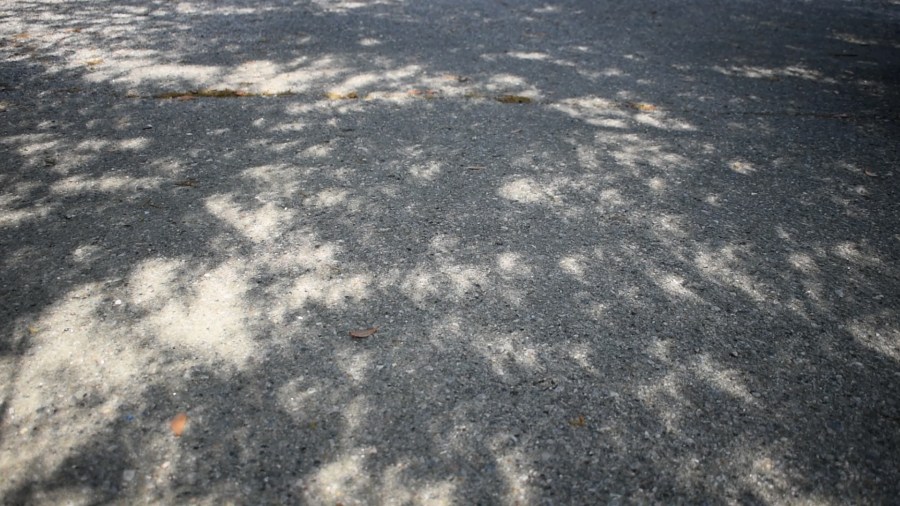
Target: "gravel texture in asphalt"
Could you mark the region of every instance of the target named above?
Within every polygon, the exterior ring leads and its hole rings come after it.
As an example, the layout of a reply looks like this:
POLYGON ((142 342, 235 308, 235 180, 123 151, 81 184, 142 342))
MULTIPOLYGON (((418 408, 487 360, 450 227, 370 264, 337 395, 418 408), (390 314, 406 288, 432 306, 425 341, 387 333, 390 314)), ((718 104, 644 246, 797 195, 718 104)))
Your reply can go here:
POLYGON ((900 499, 900 7, 896 1, 534 1, 270 0, 124 1, 8 0, 0 9, 0 504, 607 504, 889 504, 900 499))

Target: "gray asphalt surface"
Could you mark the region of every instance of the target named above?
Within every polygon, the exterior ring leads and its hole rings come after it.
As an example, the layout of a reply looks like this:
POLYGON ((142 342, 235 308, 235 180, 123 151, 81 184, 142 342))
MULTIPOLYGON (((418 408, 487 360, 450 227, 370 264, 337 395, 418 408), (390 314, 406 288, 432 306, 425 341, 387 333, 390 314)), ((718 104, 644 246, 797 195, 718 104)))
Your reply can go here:
POLYGON ((0 4, 0 489, 2 504, 793 504, 891 504, 900 500, 900 149, 900 5, 895 1, 353 1, 9 1, 0 4), (353 339, 348 332, 378 327, 371 337, 353 339))

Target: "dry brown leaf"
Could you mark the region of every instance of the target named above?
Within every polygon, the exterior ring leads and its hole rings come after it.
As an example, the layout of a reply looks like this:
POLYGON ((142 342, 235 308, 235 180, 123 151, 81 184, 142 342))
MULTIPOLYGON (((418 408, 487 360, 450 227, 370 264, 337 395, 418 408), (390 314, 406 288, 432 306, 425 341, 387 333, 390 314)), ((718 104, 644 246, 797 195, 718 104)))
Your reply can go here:
POLYGON ((639 111, 645 112, 649 112, 654 111, 658 109, 655 105, 647 103, 639 102, 628 102, 627 105, 632 108, 639 111))
POLYGON ((868 169, 865 169, 864 172, 865 175, 871 177, 878 177, 878 174, 868 169))
POLYGON ((523 104, 532 103, 533 99, 529 97, 514 95, 501 95, 497 97, 496 96, 496 100, 502 103, 515 104, 523 104))
POLYGON ((96 59, 92 59, 85 62, 85 65, 93 67, 102 64, 104 60, 100 58, 94 58, 96 59))
POLYGON ((366 338, 371 336, 377 332, 378 327, 372 327, 367 329, 350 331, 349 335, 354 338, 366 338))
POLYGON ((579 415, 578 417, 568 422, 574 427, 583 427, 586 425, 586 421, 584 416, 583 415, 579 415))
POLYGON ((463 83, 469 81, 469 78, 465 76, 452 74, 447 74, 443 76, 444 81, 445 80, 452 81, 460 82, 458 83, 463 83))
POLYGON ((220 90, 214 89, 201 89, 193 94, 199 97, 226 98, 239 97, 246 97, 254 95, 242 90, 222 89, 220 90))
POLYGON ((434 98, 437 92, 433 90, 427 89, 412 89, 407 92, 408 95, 415 96, 421 96, 425 98, 434 98))
POLYGON ((17 40, 21 40, 30 38, 32 36, 28 33, 26 32, 22 32, 17 34, 16 34, 12 37, 17 40))
POLYGON ((242 90, 224 89, 203 89, 197 90, 167 92, 154 95, 154 98, 165 99, 191 100, 197 98, 242 98, 259 96, 256 94, 242 90))
POLYGON ((326 97, 330 100, 349 100, 358 99, 359 97, 357 92, 342 93, 338 92, 330 91, 326 93, 326 97))
POLYGON ((193 187, 197 186, 198 181, 194 179, 190 178, 184 180, 176 182, 174 186, 185 187, 193 187))
POLYGON ((32 335, 34 335, 38 333, 40 329, 38 327, 34 326, 28 326, 27 328, 28 332, 32 335))
POLYGON ((170 426, 173 433, 176 437, 180 437, 183 433, 186 427, 188 421, 188 417, 186 413, 182 412, 175 415, 170 422, 170 426))

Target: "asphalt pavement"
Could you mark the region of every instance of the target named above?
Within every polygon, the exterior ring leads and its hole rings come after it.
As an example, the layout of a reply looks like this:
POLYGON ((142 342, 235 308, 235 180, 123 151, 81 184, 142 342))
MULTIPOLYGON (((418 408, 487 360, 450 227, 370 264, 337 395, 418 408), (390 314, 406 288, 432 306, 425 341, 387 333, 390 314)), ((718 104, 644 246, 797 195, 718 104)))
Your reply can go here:
POLYGON ((210 0, 108 1, 10 0, 0 4, 0 503, 7 504, 892 504, 900 498, 900 6, 893 0, 590 1, 210 0))

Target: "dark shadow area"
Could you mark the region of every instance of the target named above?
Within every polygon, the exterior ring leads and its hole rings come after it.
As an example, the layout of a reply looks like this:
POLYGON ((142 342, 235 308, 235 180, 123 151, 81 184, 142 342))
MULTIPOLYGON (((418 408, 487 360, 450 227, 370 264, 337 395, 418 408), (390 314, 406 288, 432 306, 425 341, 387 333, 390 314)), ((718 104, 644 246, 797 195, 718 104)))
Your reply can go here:
POLYGON ((554 2, 320 2, 13 2, 0 9, 0 301, 0 472, 3 503, 207 502, 348 504, 783 503, 887 504, 900 495, 900 360, 897 161, 900 11, 883 2, 554 2), (228 97, 153 98, 198 90, 239 90, 228 97), (185 434, 175 438, 168 422, 179 411, 190 416, 185 434), (374 326, 378 333, 356 341, 347 332, 374 326), (501 103, 502 95, 530 98, 527 103, 501 103))

